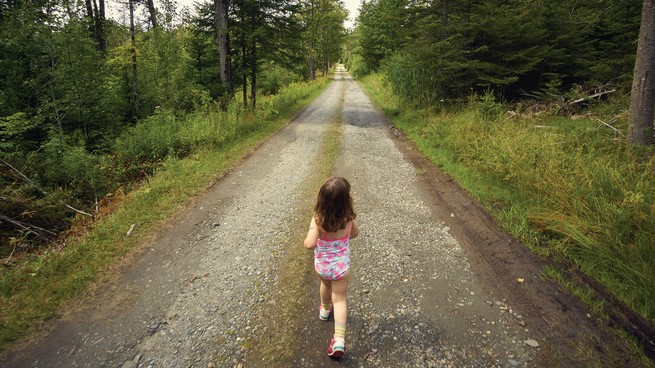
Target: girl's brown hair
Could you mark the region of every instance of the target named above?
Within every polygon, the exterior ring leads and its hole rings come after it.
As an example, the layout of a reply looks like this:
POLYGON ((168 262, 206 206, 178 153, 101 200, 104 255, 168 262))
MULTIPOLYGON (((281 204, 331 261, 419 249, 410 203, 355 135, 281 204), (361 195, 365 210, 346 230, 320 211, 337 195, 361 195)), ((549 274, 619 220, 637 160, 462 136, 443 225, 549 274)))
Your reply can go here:
POLYGON ((324 230, 330 232, 335 232, 345 227, 348 221, 356 219, 356 214, 353 209, 353 202, 350 193, 350 184, 344 177, 331 177, 324 182, 319 191, 316 204, 314 209, 315 219, 318 226, 324 230))

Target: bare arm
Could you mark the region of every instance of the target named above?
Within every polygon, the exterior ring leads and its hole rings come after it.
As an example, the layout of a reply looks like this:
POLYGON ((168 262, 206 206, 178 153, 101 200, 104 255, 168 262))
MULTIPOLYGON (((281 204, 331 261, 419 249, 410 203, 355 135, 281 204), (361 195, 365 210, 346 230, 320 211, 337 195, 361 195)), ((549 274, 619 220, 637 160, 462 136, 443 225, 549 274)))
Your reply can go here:
POLYGON ((350 237, 351 239, 355 238, 359 235, 359 231, 357 223, 355 220, 352 220, 351 230, 350 237))
POLYGON ((315 248, 316 247, 316 243, 319 237, 319 229, 315 221, 314 217, 312 217, 308 233, 304 241, 304 245, 307 249, 311 250, 315 248))

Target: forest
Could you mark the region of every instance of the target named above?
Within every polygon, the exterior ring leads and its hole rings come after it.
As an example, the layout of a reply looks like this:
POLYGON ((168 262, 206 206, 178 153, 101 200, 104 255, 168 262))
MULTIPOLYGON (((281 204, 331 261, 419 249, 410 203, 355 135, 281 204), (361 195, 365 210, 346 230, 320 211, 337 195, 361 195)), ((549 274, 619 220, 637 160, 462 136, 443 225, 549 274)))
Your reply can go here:
MULTIPOLYGON (((329 74, 333 64, 342 63, 363 83, 378 105, 423 152, 487 206, 513 234, 538 253, 579 268, 596 279, 649 320, 655 321, 655 251, 655 207, 652 115, 646 132, 651 146, 632 148, 626 138, 631 94, 644 1, 638 0, 362 0, 353 29, 344 28, 349 14, 341 0, 219 0, 196 2, 193 9, 183 9, 173 0, 126 0, 0 0, 0 257, 9 270, 22 254, 41 254, 66 235, 73 223, 95 220, 113 198, 124 196, 174 159, 192 157, 202 150, 228 146, 252 132, 266 129, 269 120, 302 98, 294 92, 329 74)), ((3 275, 0 290, 9 298, 18 293, 17 280, 27 280, 35 271, 3 275)), ((554 269, 549 278, 562 278, 554 269)))
POLYGON ((1 0, 0 6, 0 252, 2 258, 44 246, 68 227, 76 215, 91 219, 102 205, 104 199, 118 191, 127 192, 131 185, 149 176, 168 157, 185 157, 201 147, 223 144, 229 132, 194 131, 192 120, 207 118, 208 111, 222 111, 227 115, 239 116, 263 110, 274 113, 274 107, 259 105, 258 95, 273 95, 291 83, 312 80, 327 73, 331 63, 338 61, 345 35, 343 22, 348 15, 342 3, 332 0, 247 0, 196 2, 195 8, 182 11, 175 2, 166 0, 155 7, 152 0, 105 3, 105 0, 70 1, 66 0, 1 0), (114 6, 116 16, 108 17, 107 5, 114 6))
POLYGON ((358 46, 350 47, 349 62, 357 76, 369 71, 383 69, 395 92, 412 100, 417 104, 433 104, 443 99, 465 98, 473 92, 482 93, 489 89, 506 102, 551 94, 563 94, 575 88, 591 88, 630 87, 635 62, 636 42, 640 24, 642 2, 637 0, 601 1, 585 2, 573 0, 555 1, 527 1, 523 0, 501 1, 455 1, 415 2, 403 0, 381 0, 363 3, 355 35, 358 46))

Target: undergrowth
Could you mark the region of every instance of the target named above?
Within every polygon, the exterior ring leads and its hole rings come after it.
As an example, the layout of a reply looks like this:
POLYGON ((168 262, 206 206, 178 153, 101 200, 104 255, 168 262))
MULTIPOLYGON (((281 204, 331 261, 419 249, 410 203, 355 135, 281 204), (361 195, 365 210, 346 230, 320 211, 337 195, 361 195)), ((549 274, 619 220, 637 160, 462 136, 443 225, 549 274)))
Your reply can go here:
POLYGON ((569 118, 552 113, 530 114, 500 114, 508 108, 487 97, 472 98, 468 105, 439 110, 407 108, 404 102, 393 95, 378 75, 371 75, 362 81, 376 102, 420 150, 490 209, 506 228, 539 254, 573 264, 600 282, 629 306, 651 321, 655 321, 655 193, 655 157, 652 152, 635 152, 626 146, 623 135, 627 127, 626 101, 622 99, 590 107, 580 115, 569 118), (602 123, 612 121, 613 129, 602 123))
POLYGON ((293 85, 274 96, 264 98, 257 111, 206 109, 181 120, 163 111, 134 128, 132 137, 126 137, 121 141, 123 152, 135 156, 153 149, 159 162, 138 186, 124 196, 123 190, 118 190, 107 214, 94 223, 78 223, 73 232, 56 246, 44 247, 42 251, 25 254, 12 260, 11 267, 0 267, 0 349, 6 348, 7 344, 21 337, 44 321, 60 313, 69 302, 84 292, 91 283, 111 273, 111 268, 132 249, 150 240, 161 226, 208 187, 238 160, 286 123, 292 114, 314 98, 327 84, 328 78, 311 83, 293 85), (174 147, 187 147, 186 157, 181 158, 180 151, 174 147), (130 235, 126 235, 133 223, 135 228, 130 235), (176 141, 185 143, 177 146, 176 141))

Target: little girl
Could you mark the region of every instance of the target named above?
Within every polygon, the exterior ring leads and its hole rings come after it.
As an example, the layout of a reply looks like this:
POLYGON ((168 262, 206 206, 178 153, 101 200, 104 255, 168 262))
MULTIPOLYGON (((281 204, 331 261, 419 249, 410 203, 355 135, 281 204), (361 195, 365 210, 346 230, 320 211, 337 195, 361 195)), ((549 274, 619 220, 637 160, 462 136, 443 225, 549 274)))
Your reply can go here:
POLYGON ((334 310, 335 332, 328 350, 328 356, 340 359, 345 353, 345 337, 347 318, 347 309, 346 296, 349 279, 350 256, 349 239, 357 237, 359 232, 350 192, 350 184, 344 177, 330 177, 320 188, 310 225, 304 244, 307 249, 314 249, 314 265, 320 279, 320 298, 319 319, 327 321, 332 310, 334 310))

